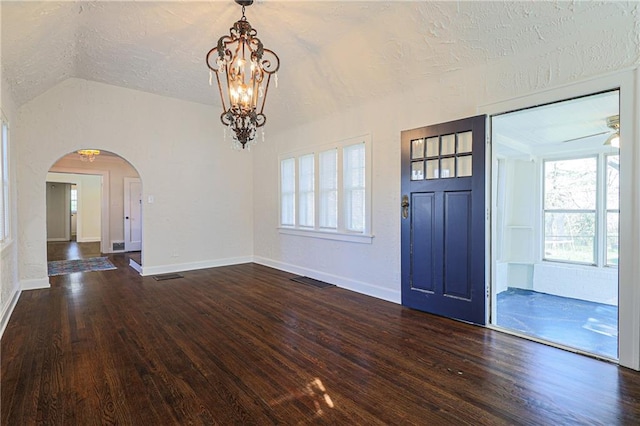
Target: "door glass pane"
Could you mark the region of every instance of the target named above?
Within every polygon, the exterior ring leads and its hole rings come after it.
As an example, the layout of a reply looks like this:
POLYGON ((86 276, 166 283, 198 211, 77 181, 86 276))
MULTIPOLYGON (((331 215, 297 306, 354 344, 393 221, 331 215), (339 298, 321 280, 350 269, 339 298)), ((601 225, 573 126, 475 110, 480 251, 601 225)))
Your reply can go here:
POLYGON ((473 132, 469 131, 468 132, 460 133, 457 135, 458 139, 458 147, 457 152, 460 153, 464 153, 471 152, 472 150, 472 133, 473 132))
POLYGON ((457 158, 457 177, 465 177, 472 176, 472 155, 467 155, 463 156, 457 158))
POLYGON ((443 155, 447 155, 454 154, 455 152, 455 134, 450 134, 448 135, 444 135, 441 137, 442 143, 442 148, 440 154, 443 155))
POLYGON ((433 138, 428 138, 426 141, 426 151, 427 157, 434 157, 439 155, 439 138, 437 137, 431 137, 433 138))
POLYGON ((545 212, 544 216, 545 226, 544 258, 550 260, 560 260, 583 263, 594 264, 595 260, 594 244, 595 242, 595 222, 596 216, 595 212, 581 213, 566 212, 558 213, 545 212))
POLYGON ((426 178, 429 179, 435 179, 439 178, 438 169, 439 169, 438 165, 438 161, 437 159, 435 160, 430 160, 426 161, 426 178))
POLYGON ((411 157, 412 159, 423 158, 424 156, 424 139, 415 139, 417 140, 412 140, 411 149, 412 150, 411 157))
POLYGON ((452 158, 445 158, 441 159, 440 177, 442 178, 446 178, 455 177, 455 158, 451 157, 452 158))
POLYGON ((411 180, 420 180, 424 179, 424 161, 416 161, 411 164, 412 169, 411 172, 411 180))

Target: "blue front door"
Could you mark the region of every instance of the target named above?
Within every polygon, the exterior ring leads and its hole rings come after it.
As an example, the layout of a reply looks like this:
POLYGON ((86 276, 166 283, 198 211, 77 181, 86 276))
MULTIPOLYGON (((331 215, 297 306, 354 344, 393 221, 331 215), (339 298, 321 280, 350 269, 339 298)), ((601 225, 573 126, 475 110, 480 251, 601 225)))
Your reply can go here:
POLYGON ((479 324, 486 324, 486 312, 487 288, 485 280, 485 219, 486 215, 485 196, 485 130, 486 116, 478 116, 402 132, 402 216, 401 220, 402 280, 402 304, 408 307, 452 318, 479 324))

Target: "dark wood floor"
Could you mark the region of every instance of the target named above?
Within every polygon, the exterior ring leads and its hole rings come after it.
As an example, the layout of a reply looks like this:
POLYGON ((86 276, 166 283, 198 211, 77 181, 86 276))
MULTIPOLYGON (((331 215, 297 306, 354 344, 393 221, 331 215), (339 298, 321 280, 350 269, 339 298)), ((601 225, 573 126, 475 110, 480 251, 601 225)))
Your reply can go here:
POLYGON ((47 242, 47 261, 53 261, 88 258, 101 256, 100 246, 100 242, 89 242, 79 243, 75 241, 68 242, 47 242))
POLYGON ((140 276, 128 265, 126 255, 110 256, 118 270, 52 277, 52 289, 23 292, 1 340, 1 419, 3 425, 59 424, 64 425, 119 424, 125 425, 274 424, 406 424, 426 425, 449 424, 532 424, 549 425, 582 424, 640 424, 640 374, 615 365, 538 344, 498 332, 436 317, 338 288, 319 289, 290 281, 290 274, 253 264, 187 272, 182 279, 162 281, 140 276))

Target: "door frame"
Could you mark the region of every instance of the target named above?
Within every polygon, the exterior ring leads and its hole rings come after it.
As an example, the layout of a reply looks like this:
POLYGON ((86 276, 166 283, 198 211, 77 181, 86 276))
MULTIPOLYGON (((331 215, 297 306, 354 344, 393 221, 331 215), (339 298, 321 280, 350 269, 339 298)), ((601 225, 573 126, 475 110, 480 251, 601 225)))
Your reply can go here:
MULTIPOLYGON (((89 175, 98 175, 102 177, 101 190, 102 195, 101 200, 101 240, 100 244, 101 248, 101 253, 110 253, 112 252, 109 239, 110 234, 109 221, 109 209, 110 203, 109 190, 105 188, 105 182, 110 182, 109 171, 77 168, 61 167, 51 167, 47 172, 58 173, 89 175)), ((79 182, 70 182, 74 184, 79 182)))
MULTIPOLYGON (((620 259, 618 268, 619 284, 619 364, 640 371, 640 289, 634 282, 634 277, 640 276, 640 265, 637 261, 640 257, 640 225, 637 221, 640 216, 640 187, 634 187, 633 182, 640 182, 640 129, 638 125, 640 121, 640 85, 636 85, 636 81, 640 81, 640 68, 635 68, 545 90, 537 93, 503 101, 479 106, 478 113, 485 114, 489 117, 505 112, 620 88, 620 106, 621 140, 627 140, 632 142, 620 145, 620 229, 625 231, 620 233, 620 259)), ((495 282, 495 273, 491 266, 492 255, 487 258, 487 269, 489 276, 489 286, 493 294, 495 282)), ((489 163, 487 171, 487 194, 491 195, 491 189, 493 174, 489 163)), ((492 233, 488 239, 491 250, 495 249, 492 233)), ((486 134, 490 137, 491 129, 489 120, 486 134)), ((492 163, 492 155, 487 155, 488 162, 492 163)), ((493 203, 486 204, 493 210, 493 203)), ((488 306, 486 311, 491 312, 492 307, 488 306)))

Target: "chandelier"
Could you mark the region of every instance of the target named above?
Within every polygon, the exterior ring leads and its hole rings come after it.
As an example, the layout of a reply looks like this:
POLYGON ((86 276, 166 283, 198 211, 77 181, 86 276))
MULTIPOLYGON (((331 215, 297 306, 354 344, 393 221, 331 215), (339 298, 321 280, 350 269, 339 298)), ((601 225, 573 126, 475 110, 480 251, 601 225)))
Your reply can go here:
POLYGON ((215 74, 222 103, 223 111, 220 117, 222 123, 232 131, 233 145, 235 149, 244 149, 248 143, 255 143, 256 129, 265 125, 266 119, 264 108, 271 78, 275 75, 275 83, 277 88, 277 72, 279 68, 279 58, 273 51, 266 49, 257 37, 257 31, 250 25, 245 16, 245 7, 252 4, 254 0, 235 0, 236 3, 242 6, 242 17, 230 29, 230 35, 221 36, 216 46, 209 51, 206 57, 206 61, 210 71, 210 85, 212 79, 211 74, 215 74))
POLYGON ((82 156, 82 161, 87 161, 92 162, 94 161, 96 156, 100 154, 100 150, 94 149, 81 149, 83 150, 78 150, 77 153, 82 156))

